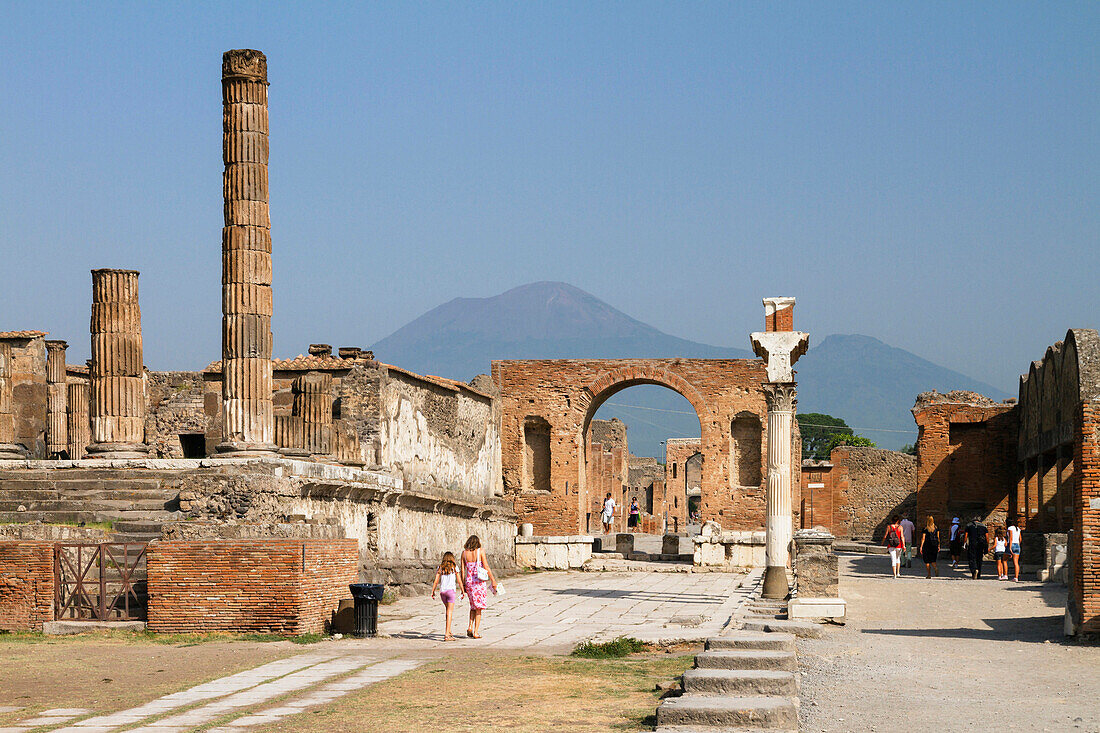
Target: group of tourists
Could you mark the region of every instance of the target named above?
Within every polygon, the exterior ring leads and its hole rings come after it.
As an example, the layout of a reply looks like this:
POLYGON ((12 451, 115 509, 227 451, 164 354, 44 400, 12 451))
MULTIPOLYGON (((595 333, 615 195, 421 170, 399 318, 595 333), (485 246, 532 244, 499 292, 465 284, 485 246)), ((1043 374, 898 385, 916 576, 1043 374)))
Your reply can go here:
MULTIPOLYGON (((601 513, 601 521, 604 530, 604 534, 611 534, 612 526, 616 513, 617 505, 610 491, 605 496, 601 513)), ((640 520, 641 510, 636 498, 632 498, 628 515, 628 528, 633 529, 637 527, 640 520)))
MULTIPOLYGON (((906 514, 893 516, 890 524, 887 528, 883 540, 891 559, 891 567, 894 579, 900 577, 900 567, 912 567, 913 554, 919 554, 925 565, 927 578, 939 575, 937 562, 940 551, 939 531, 932 516, 927 516, 924 527, 914 548, 915 525, 906 514)), ((984 556, 990 551, 989 530, 983 523, 980 516, 975 515, 965 526, 961 526, 959 517, 953 518, 948 537, 952 568, 957 567, 961 556, 965 551, 971 578, 981 579, 984 556)), ((1009 580, 1009 562, 1013 568, 1013 580, 1019 582, 1019 558, 1021 550, 1021 535, 1020 522, 1017 518, 1005 527, 994 527, 993 552, 999 580, 1009 580)))
POLYGON ((450 551, 444 553, 432 586, 432 599, 438 590, 445 609, 445 641, 454 641, 451 631, 453 610, 457 597, 468 597, 470 608, 467 637, 481 639, 480 628, 483 610, 487 607, 487 585, 496 594, 503 592, 503 587, 499 586, 490 568, 477 535, 471 535, 465 543, 460 563, 450 551))

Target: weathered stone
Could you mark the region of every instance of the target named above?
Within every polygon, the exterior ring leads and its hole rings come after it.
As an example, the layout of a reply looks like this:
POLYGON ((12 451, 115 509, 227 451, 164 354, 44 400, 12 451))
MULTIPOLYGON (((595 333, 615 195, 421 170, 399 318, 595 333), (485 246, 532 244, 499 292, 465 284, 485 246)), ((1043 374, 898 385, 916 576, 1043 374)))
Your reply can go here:
POLYGON ((57 456, 68 451, 67 382, 67 373, 65 359, 67 342, 59 340, 47 340, 45 344, 47 349, 47 410, 48 414, 47 435, 47 453, 51 456, 57 456))

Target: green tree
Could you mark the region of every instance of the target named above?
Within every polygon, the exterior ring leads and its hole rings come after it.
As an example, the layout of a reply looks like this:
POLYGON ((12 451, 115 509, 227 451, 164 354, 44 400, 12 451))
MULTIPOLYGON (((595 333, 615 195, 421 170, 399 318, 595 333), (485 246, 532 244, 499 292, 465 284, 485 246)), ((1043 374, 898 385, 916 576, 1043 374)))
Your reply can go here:
POLYGON ((902 446, 899 450, 899 452, 915 456, 919 455, 915 444, 909 443, 902 446))
POLYGON ((827 457, 834 448, 842 445, 862 447, 877 447, 876 443, 865 437, 857 434, 845 434, 839 433, 833 435, 829 441, 825 453, 827 457))
POLYGON ((828 458, 830 448, 829 443, 834 435, 854 435, 853 431, 844 420, 827 414, 817 413, 799 413, 797 415, 802 441, 802 455, 803 459, 811 458, 821 460, 828 458))

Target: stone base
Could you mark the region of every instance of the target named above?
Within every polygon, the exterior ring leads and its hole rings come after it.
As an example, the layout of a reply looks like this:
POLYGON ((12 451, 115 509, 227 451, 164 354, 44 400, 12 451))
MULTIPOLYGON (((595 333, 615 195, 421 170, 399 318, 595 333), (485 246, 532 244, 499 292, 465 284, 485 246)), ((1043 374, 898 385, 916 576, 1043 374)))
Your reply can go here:
POLYGON ((0 461, 5 460, 25 460, 29 457, 26 450, 23 446, 16 444, 0 444, 0 461))
POLYGON ((734 569, 758 568, 765 566, 765 532, 738 531, 724 532, 719 530, 693 537, 694 552, 693 563, 697 566, 718 566, 734 569))
POLYGON ((47 635, 69 635, 95 631, 101 631, 108 630, 141 632, 146 630, 146 622, 140 621, 96 621, 62 620, 43 623, 43 633, 47 635))
POLYGON ((87 446, 86 451, 89 459, 140 459, 149 457, 149 450, 147 445, 143 443, 113 443, 94 443, 87 446))
POLYGON ((277 457, 280 451, 279 447, 274 444, 248 443, 227 441, 217 445, 216 450, 220 457, 232 458, 277 457))
POLYGON ((593 538, 589 536, 520 536, 515 538, 515 559, 518 566, 531 568, 565 570, 580 568, 592 557, 593 538))
POLYGON ((786 567, 770 566, 766 568, 763 584, 762 597, 772 599, 782 599, 788 596, 790 589, 788 583, 786 567))
MULTIPOLYGON (((293 448, 279 448, 278 451, 279 455, 291 458, 304 459, 308 459, 310 456, 310 452, 303 449, 293 448)), ((216 448, 218 451, 222 451, 221 445, 216 448)))
POLYGON ((843 619, 846 615, 846 602, 839 598, 796 598, 788 602, 788 619, 793 620, 836 619, 843 619))

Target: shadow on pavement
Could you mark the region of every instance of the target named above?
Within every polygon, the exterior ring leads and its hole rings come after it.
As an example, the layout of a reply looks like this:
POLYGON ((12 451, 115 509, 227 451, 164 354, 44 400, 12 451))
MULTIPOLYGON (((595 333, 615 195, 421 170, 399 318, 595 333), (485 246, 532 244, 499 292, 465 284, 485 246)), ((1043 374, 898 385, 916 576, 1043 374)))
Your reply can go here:
POLYGON ((1056 615, 1013 618, 982 619, 990 627, 986 629, 972 628, 916 629, 863 629, 861 633, 890 636, 929 637, 987 640, 998 640, 1041 643, 1045 642, 1064 643, 1063 630, 1063 614, 1056 615))
POLYGON ((720 604, 728 600, 728 596, 724 595, 677 592, 654 592, 642 590, 617 590, 586 588, 566 588, 548 591, 554 594, 609 599, 619 599, 626 598, 636 601, 648 601, 673 602, 687 604, 720 604))

